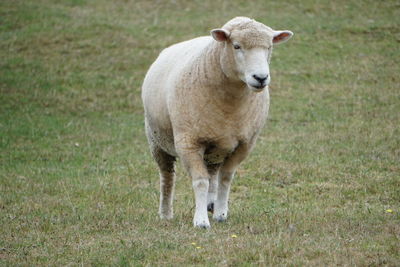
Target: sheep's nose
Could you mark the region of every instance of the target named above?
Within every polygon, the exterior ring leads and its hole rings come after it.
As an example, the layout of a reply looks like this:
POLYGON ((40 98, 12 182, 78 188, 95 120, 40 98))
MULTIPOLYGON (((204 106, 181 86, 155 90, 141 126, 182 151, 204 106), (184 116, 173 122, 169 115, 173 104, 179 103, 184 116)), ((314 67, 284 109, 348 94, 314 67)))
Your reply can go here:
POLYGON ((258 75, 254 74, 253 77, 256 81, 257 80, 260 84, 262 84, 267 80, 268 76, 269 75, 258 75))

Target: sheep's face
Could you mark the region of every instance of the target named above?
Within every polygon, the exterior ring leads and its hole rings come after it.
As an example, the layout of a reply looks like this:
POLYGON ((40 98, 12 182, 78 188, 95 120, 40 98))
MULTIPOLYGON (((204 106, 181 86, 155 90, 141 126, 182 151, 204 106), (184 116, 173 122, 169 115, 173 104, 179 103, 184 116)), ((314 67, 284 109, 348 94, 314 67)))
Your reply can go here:
POLYGON ((269 85, 271 78, 269 67, 273 44, 278 44, 286 41, 294 34, 289 31, 275 31, 264 25, 249 19, 248 23, 236 25, 228 30, 224 28, 212 30, 211 33, 214 39, 220 42, 224 42, 223 52, 221 54, 221 66, 225 74, 230 78, 239 79, 245 83, 249 89, 256 92, 260 92, 269 85))

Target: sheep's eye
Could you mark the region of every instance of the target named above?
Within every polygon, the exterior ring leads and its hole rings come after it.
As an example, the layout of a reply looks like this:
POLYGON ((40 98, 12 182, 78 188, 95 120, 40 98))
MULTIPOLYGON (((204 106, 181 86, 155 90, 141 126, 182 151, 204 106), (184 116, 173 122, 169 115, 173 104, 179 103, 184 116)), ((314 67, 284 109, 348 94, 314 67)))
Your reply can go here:
POLYGON ((242 47, 240 45, 236 44, 233 45, 234 49, 239 49, 242 47))

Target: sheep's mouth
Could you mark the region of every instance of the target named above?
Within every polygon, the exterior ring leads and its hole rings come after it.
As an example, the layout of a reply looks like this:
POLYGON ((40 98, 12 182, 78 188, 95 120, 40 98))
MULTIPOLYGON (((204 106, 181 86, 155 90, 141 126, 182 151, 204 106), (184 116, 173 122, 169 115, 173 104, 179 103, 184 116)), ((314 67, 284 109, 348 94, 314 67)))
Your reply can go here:
POLYGON ((262 89, 266 87, 266 84, 262 85, 254 86, 252 86, 258 89, 262 89))
POLYGON ((254 85, 248 84, 248 85, 252 91, 259 92, 260 92, 265 88, 266 88, 267 85, 265 84, 254 85))

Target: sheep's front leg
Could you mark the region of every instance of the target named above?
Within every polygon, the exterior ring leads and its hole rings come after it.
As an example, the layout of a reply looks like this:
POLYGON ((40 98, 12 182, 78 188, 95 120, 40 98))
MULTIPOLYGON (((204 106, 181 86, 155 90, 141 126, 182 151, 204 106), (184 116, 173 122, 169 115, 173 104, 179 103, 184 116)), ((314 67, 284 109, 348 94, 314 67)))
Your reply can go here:
POLYGON ((202 153, 196 152, 188 152, 180 153, 180 157, 184 165, 192 178, 192 184, 195 196, 195 213, 193 221, 195 227, 206 228, 210 227, 207 211, 207 198, 209 186, 209 175, 206 167, 203 160, 202 153))
POLYGON ((231 183, 233 179, 234 175, 239 164, 245 159, 249 152, 251 146, 247 144, 241 144, 236 149, 230 157, 226 159, 220 171, 218 178, 218 182, 217 199, 215 203, 214 208, 213 219, 219 222, 222 222, 226 220, 228 215, 228 203, 231 183))
POLYGON ((213 219, 214 219, 219 222, 223 222, 227 219, 228 211, 228 203, 231 183, 233 179, 234 175, 234 172, 223 170, 225 171, 221 171, 218 178, 218 186, 217 199, 215 203, 214 208, 213 219))

